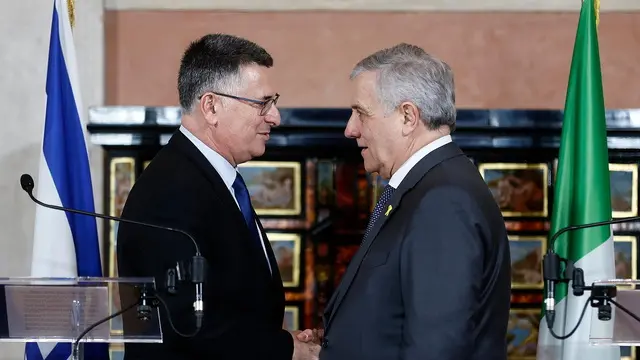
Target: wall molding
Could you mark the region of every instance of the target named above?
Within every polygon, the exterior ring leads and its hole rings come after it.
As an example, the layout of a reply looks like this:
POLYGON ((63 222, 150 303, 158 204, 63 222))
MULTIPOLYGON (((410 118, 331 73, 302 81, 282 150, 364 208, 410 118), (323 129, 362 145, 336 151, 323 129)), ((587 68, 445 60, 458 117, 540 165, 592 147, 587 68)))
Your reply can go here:
MULTIPOLYGON (((492 11, 526 12, 531 11, 578 11, 580 7, 580 0, 431 0, 427 1, 421 0, 269 0, 217 0, 213 1, 209 0, 104 0, 106 10, 232 10, 255 11, 299 11, 322 10, 345 11, 471 11, 475 12, 492 11)), ((602 12, 640 11, 640 0, 602 0, 600 5, 602 12)))

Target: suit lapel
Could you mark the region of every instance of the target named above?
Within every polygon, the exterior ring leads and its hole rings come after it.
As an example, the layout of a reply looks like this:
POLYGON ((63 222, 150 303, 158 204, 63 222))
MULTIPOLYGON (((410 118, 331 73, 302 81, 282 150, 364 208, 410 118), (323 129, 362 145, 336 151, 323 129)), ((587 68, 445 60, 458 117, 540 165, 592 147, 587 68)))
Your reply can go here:
POLYGON ((327 331, 331 322, 357 274, 361 264, 378 234, 386 223, 391 219, 401 205, 401 201, 404 195, 409 191, 434 167, 444 161, 453 157, 463 155, 463 153, 457 145, 453 143, 449 143, 437 149, 430 153, 418 162, 409 172, 394 193, 380 216, 376 221, 368 235, 364 240, 362 245, 351 261, 338 287, 327 305, 325 313, 325 327, 327 331))
MULTIPOLYGON (((257 221, 259 226, 259 230, 262 236, 263 242, 267 255, 269 263, 264 265, 270 266, 271 270, 271 275, 272 279, 277 280, 282 284, 281 276, 275 255, 272 248, 265 231, 262 226, 261 222, 257 221)), ((257 220, 257 216, 254 211, 254 216, 257 220)))

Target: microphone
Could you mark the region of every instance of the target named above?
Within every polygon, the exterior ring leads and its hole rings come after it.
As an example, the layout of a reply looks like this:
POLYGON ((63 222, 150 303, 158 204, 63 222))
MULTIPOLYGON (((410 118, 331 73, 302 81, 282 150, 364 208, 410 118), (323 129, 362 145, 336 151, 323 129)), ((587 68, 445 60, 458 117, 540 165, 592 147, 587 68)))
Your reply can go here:
POLYGON ((36 204, 51 209, 99 218, 127 223, 179 233, 190 239, 195 248, 195 254, 192 258, 190 269, 191 280, 195 285, 195 301, 193 305, 196 319, 196 331, 201 328, 204 310, 203 295, 203 288, 206 260, 201 255, 199 247, 193 236, 183 230, 147 223, 106 215, 53 205, 44 203, 39 200, 33 195, 34 181, 31 175, 27 174, 23 174, 20 178, 20 183, 22 188, 36 204))
POLYGON ((543 276, 546 287, 546 293, 544 302, 545 306, 546 319, 548 327, 552 329, 555 318, 555 285, 559 282, 568 282, 569 278, 560 274, 560 264, 565 262, 566 268, 565 273, 579 271, 579 274, 573 274, 573 278, 574 282, 572 286, 576 295, 582 295, 584 291, 584 281, 581 277, 582 269, 574 268, 572 263, 556 254, 554 248, 555 243, 559 236, 569 231, 579 230, 589 228, 635 221, 640 221, 640 216, 620 218, 598 222, 579 225, 568 226, 560 229, 550 238, 549 245, 546 253, 543 257, 543 276))

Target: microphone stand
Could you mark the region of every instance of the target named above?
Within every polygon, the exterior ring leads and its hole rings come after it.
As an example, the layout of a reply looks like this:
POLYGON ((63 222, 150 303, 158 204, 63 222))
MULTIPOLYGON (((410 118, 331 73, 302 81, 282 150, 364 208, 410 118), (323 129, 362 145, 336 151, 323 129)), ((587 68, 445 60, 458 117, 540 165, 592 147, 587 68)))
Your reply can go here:
POLYGON ((34 180, 29 174, 23 174, 20 179, 21 187, 29 196, 32 201, 41 206, 56 210, 121 222, 174 232, 178 233, 190 239, 195 248, 195 254, 187 266, 179 262, 176 267, 167 271, 166 285, 170 294, 176 294, 176 270, 179 282, 190 280, 195 286, 195 300, 193 306, 195 315, 196 329, 192 334, 185 334, 177 330, 173 323, 169 308, 164 300, 157 293, 153 296, 148 293, 149 289, 143 288, 138 302, 93 324, 83 331, 75 340, 72 347, 72 355, 76 360, 81 354, 79 343, 83 337, 96 327, 111 319, 120 315, 138 305, 138 317, 142 320, 148 320, 151 315, 151 308, 162 304, 167 314, 168 323, 174 332, 183 337, 192 337, 198 334, 201 328, 204 314, 203 285, 205 280, 206 264, 205 258, 201 255, 199 247, 193 236, 183 230, 111 216, 48 204, 37 199, 33 194, 34 180), (181 276, 180 270, 186 272, 189 276, 181 276))
POLYGON ((598 319, 602 321, 610 321, 612 312, 611 303, 640 323, 640 318, 614 300, 617 294, 617 289, 615 285, 596 284, 594 283, 590 286, 585 286, 583 269, 576 267, 574 261, 559 256, 554 249, 555 243, 559 236, 570 231, 635 221, 640 221, 640 216, 635 216, 579 225, 569 226, 561 229, 551 237, 547 251, 543 258, 543 278, 547 285, 547 298, 545 302, 547 309, 545 316, 548 329, 553 337, 562 340, 569 338, 578 328, 585 314, 588 305, 598 309, 598 319), (580 317, 574 329, 564 336, 554 334, 553 325, 555 317, 554 303, 555 283, 568 283, 572 281, 571 286, 574 296, 582 296, 586 290, 592 292, 585 304, 580 317), (561 263, 565 264, 565 269, 562 275, 559 267, 561 263), (571 273, 571 277, 566 276, 571 273))

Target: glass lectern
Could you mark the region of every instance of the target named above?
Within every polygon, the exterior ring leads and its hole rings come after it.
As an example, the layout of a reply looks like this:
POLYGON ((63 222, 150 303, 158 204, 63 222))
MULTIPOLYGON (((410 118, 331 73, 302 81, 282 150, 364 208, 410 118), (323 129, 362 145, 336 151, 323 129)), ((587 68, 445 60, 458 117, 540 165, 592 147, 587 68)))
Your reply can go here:
POLYGON ((611 280, 597 281, 593 284, 595 288, 614 287, 615 291, 614 295, 609 303, 602 306, 591 308, 591 318, 590 341, 592 345, 615 346, 640 346, 640 293, 636 285, 640 285, 640 281, 627 279, 621 280, 611 280))
POLYGON ((73 359, 82 360, 82 344, 87 342, 110 343, 162 343, 162 334, 159 317, 159 311, 153 300, 156 289, 154 278, 28 278, 0 278, 0 342, 62 342, 75 343, 73 359))

